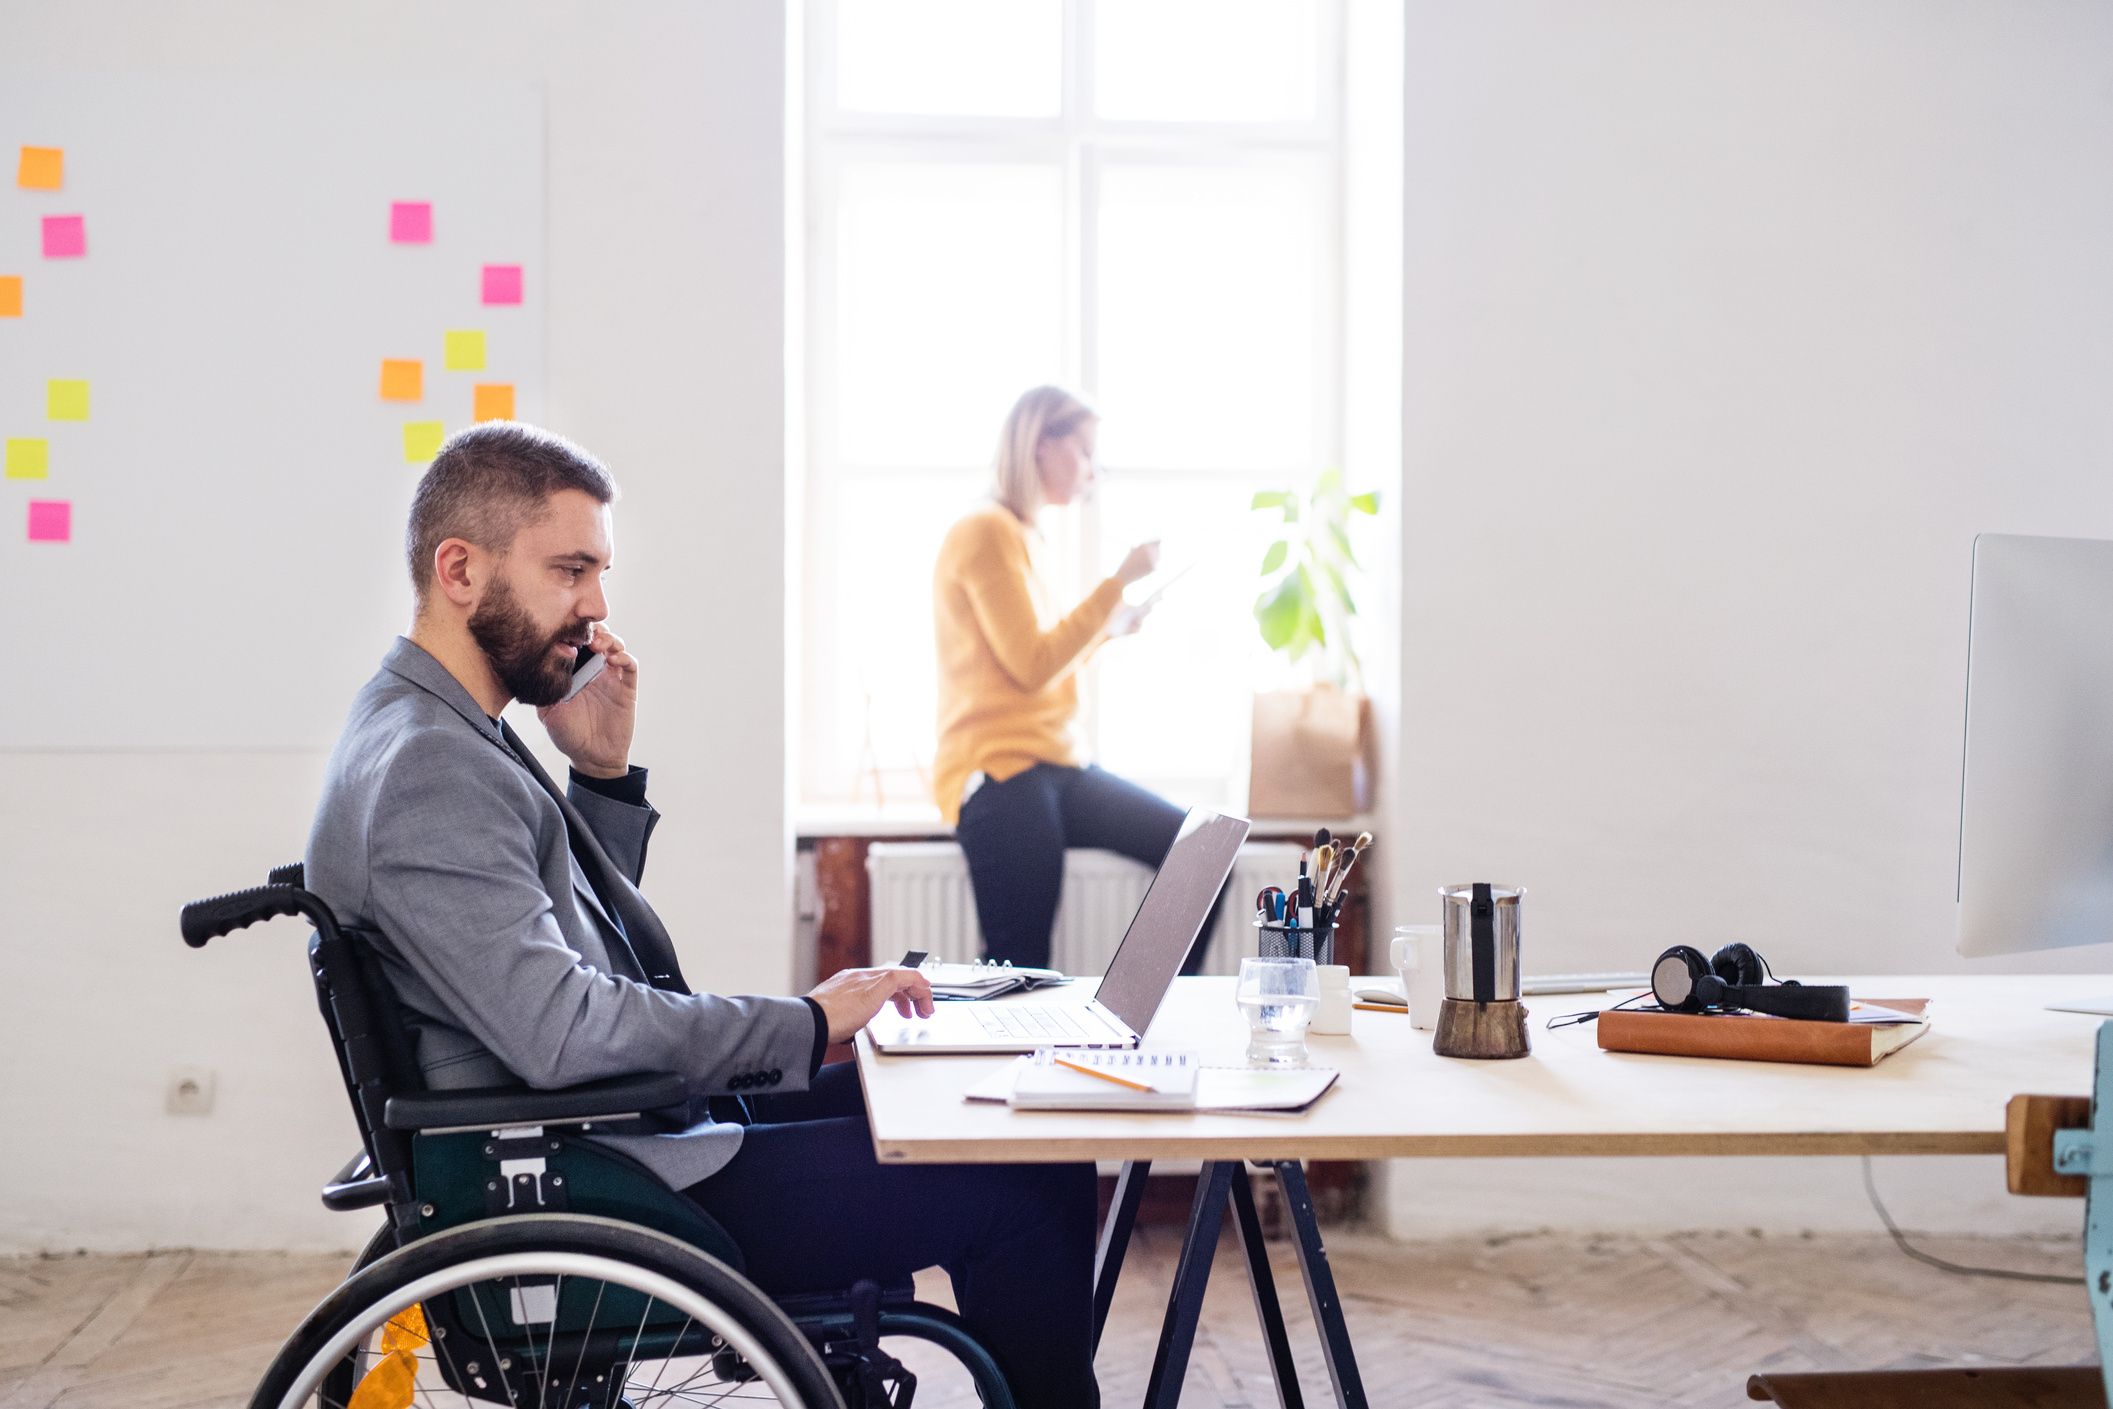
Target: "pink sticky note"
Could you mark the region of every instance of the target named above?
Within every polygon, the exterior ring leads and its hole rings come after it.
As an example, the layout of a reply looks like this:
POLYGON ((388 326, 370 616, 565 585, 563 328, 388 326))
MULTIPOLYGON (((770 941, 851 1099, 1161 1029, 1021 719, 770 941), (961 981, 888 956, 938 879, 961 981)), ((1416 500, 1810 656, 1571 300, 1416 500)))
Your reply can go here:
POLYGON ((77 215, 44 217, 42 221, 42 251, 45 258, 81 257, 85 255, 86 246, 84 217, 77 215))
POLYGON ((487 305, 518 305, 523 301, 523 271, 520 265, 485 265, 482 269, 482 302, 487 305))
POLYGON ((28 505, 28 540, 32 542, 70 542, 71 530, 71 501, 29 500, 28 505))
POLYGON ((396 202, 391 204, 390 238, 393 243, 430 243, 432 236, 432 208, 430 202, 396 202))

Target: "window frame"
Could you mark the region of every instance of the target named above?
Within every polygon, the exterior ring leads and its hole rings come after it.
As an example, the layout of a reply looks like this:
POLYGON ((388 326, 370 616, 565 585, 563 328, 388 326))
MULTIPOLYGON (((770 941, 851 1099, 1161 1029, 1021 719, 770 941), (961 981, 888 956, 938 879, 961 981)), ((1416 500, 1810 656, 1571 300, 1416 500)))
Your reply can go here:
MULTIPOLYGON (((844 167, 855 162, 1038 164, 1059 168, 1061 196, 1061 381, 1096 401, 1096 254, 1102 178, 1112 166, 1233 167, 1291 164, 1312 174, 1316 205, 1314 396, 1309 464, 1286 472, 1303 475, 1343 461, 1346 443, 1345 0, 1316 0, 1315 117, 1306 121, 1245 123, 1106 120, 1090 115, 1095 9, 1104 0, 1062 0, 1063 54, 1059 113, 1048 117, 972 117, 849 111, 836 106, 837 0, 804 0, 802 65, 804 330, 804 510, 801 524, 798 803, 816 808, 873 805, 857 752, 842 756, 859 722, 837 718, 846 658, 833 614, 836 487, 852 478, 944 481, 988 474, 987 466, 862 466, 843 463, 836 433, 840 378, 837 343, 839 190, 844 167), (848 761, 852 786, 819 784, 845 776, 848 761)), ((1074 601, 1111 560, 1100 503, 1090 502, 1060 520, 1050 545, 1058 595, 1074 601)), ((1146 468, 1110 463, 1105 470, 1128 481, 1245 484, 1280 472, 1218 467, 1146 468)), ((1098 752, 1101 714, 1097 673, 1090 661, 1080 680, 1080 726, 1090 749, 1098 752)), ((1228 800, 1241 801, 1246 760, 1228 764, 1228 800)), ((908 806, 889 783, 887 811, 930 809, 928 797, 908 806)))

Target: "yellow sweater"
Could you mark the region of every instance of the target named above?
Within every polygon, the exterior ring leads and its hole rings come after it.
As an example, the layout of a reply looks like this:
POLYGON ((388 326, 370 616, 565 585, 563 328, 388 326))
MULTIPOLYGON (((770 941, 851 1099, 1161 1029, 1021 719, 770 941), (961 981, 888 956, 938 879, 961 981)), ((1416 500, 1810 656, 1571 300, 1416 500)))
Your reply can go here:
POLYGON ((1113 577, 1104 580, 1068 615, 1056 618, 1041 560, 1044 549, 1040 535, 994 502, 971 511, 951 528, 941 546, 934 574, 935 631, 938 666, 938 737, 933 784, 935 798, 950 827, 957 820, 963 787, 978 770, 1001 782, 1040 762, 1072 765, 1077 759, 1073 730, 1077 708, 1076 669, 1102 638, 1102 629, 1122 599, 1122 585, 1113 577))

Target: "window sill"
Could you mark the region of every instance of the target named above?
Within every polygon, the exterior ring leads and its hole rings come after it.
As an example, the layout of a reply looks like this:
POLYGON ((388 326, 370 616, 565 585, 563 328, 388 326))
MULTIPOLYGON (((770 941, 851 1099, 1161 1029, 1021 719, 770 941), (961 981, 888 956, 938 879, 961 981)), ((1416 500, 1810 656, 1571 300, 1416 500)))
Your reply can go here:
MULTIPOLYGON (((947 837, 952 834, 934 806, 881 808, 849 805, 811 804, 797 807, 794 816, 796 837, 803 839, 843 836, 876 838, 947 837)), ((1374 829, 1372 816, 1343 819, 1252 819, 1251 837, 1257 840, 1308 837, 1317 829, 1325 826, 1338 837, 1353 838, 1361 831, 1374 829)))

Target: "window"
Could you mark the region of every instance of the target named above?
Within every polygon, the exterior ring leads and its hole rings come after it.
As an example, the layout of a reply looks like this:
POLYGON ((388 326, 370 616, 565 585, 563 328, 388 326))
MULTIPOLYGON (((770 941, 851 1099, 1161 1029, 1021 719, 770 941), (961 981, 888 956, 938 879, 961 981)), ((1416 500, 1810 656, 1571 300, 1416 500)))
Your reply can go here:
POLYGON ((1051 381, 1076 389, 1099 409, 1102 486, 1094 504, 1045 519, 1073 601, 1144 539, 1161 538, 1169 570, 1194 564, 1138 636, 1105 647, 1081 678, 1082 722, 1097 760, 1182 804, 1244 805, 1249 692, 1267 682, 1269 663, 1250 616, 1269 524, 1247 508, 1254 491, 1299 483, 1342 458, 1341 23, 1337 0, 812 0, 806 14, 806 394, 801 792, 806 803, 926 804, 936 707, 929 582, 938 544, 951 523, 984 493, 1000 421, 1021 391, 1051 381))

